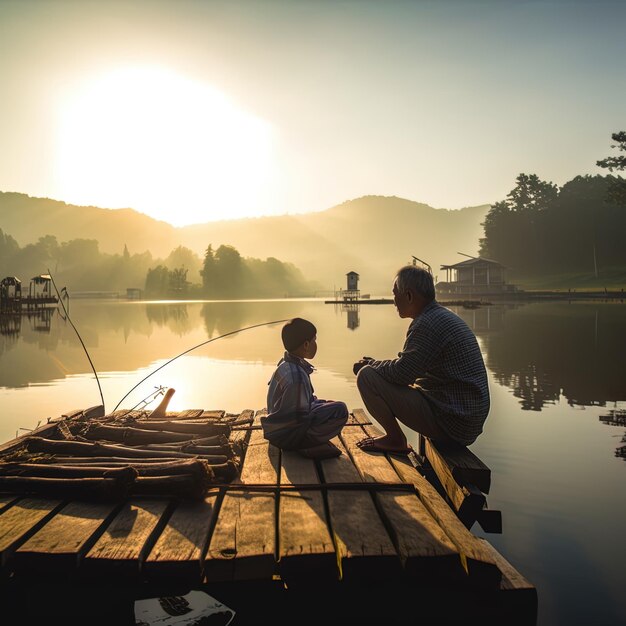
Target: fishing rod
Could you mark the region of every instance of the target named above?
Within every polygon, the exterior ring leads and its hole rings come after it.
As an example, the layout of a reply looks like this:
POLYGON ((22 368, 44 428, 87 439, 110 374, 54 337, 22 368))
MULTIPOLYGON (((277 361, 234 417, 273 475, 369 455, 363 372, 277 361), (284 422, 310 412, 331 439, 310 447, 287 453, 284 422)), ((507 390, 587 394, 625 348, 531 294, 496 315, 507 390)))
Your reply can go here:
MULTIPOLYGON (((63 301, 61 294, 60 294, 50 270, 48 268, 48 275, 49 275, 63 309, 66 318, 69 322, 74 330, 85 352, 94 374, 98 387, 101 399, 103 411, 105 407, 105 403, 101 386, 95 367, 84 343, 77 329, 71 319, 63 301)), ((65 286, 64 289, 65 293, 67 293, 65 286)))
POLYGON ((126 393, 112 411, 115 411, 126 398, 140 385, 148 378, 176 359, 200 347, 217 340, 248 330, 264 326, 272 325, 289 321, 289 319, 282 319, 269 322, 264 322, 241 328, 229 332, 202 342, 191 347, 170 359, 143 378, 126 393))

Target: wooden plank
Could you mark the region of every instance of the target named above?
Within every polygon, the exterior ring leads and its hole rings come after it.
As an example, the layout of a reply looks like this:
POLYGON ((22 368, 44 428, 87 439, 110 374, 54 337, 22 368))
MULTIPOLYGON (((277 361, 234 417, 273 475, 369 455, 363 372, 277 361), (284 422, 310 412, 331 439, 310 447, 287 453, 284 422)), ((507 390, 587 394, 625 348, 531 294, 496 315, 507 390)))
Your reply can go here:
POLYGON ((140 572, 140 564, 151 544, 150 539, 152 534, 159 531, 159 523, 169 504, 168 500, 160 499, 144 499, 136 498, 124 504, 102 535, 81 561, 80 568, 86 574, 100 577, 111 575, 129 577, 138 577, 140 572))
POLYGON ((425 445, 426 457, 449 498, 452 505, 458 516, 469 529, 471 527, 486 504, 486 499, 479 489, 473 485, 460 483, 454 475, 455 466, 449 462, 448 458, 440 454, 437 447, 429 439, 425 437, 425 445))
POLYGON ((363 425, 372 423, 371 418, 367 415, 363 409, 357 408, 350 411, 349 417, 348 424, 361 424, 363 425))
MULTIPOLYGON (((279 504, 278 551, 279 573, 289 587, 310 580, 313 575, 318 584, 337 580, 339 576, 334 545, 328 528, 322 491, 306 490, 281 492, 279 504)), ((281 455, 281 468, 280 481, 281 485, 307 484, 316 485, 320 484, 314 460, 306 458, 293 451, 283 451, 281 455)))
POLYGON ((361 427, 354 427, 349 429, 344 428, 340 436, 345 447, 348 451, 354 463, 365 482, 402 482, 397 475, 390 464, 385 454, 380 452, 367 452, 360 449, 356 444, 369 433, 361 427))
MULTIPOLYGON (((370 494, 364 491, 328 490, 327 497, 330 519, 340 572, 340 577, 348 581, 356 579, 381 580, 396 576, 401 573, 401 562, 370 494)), ((342 456, 321 461, 321 470, 324 483, 362 483, 363 479, 352 462, 339 438, 338 436, 332 442, 344 452, 342 456)))
POLYGON ((466 447, 449 444, 436 443, 425 437, 425 455, 439 476, 439 472, 451 475, 457 483, 470 483, 474 485, 484 493, 488 495, 491 482, 491 469, 471 451, 466 447))
POLYGON ((0 563, 4 566, 10 565, 10 558, 19 545, 25 541, 42 527, 62 506, 62 501, 36 498, 23 498, 9 508, 4 510, 0 516, 0 563))
POLYGON ((177 414, 175 419, 179 420, 192 419, 199 417, 204 415, 204 409, 189 409, 180 412, 177 414))
POLYGON ((460 554, 462 563, 469 576, 469 581, 478 585, 492 588, 499 587, 502 576, 500 571, 492 556, 484 547, 477 537, 468 530, 433 486, 414 468, 406 457, 393 457, 391 461, 398 473, 404 481, 415 485, 422 502, 444 530, 456 547, 460 554))
POLYGON ((17 549, 13 556, 12 566, 21 572, 33 570, 54 573, 66 573, 76 570, 81 557, 86 553, 99 537, 98 531, 108 524, 118 508, 116 504, 103 502, 77 502, 69 503, 52 518, 48 523, 17 549))
MULTIPOLYGON (((267 492, 242 489, 225 493, 204 562, 205 577, 208 582, 260 579, 271 580, 275 571, 276 533, 276 515, 275 492, 269 488, 267 492)), ((239 483, 278 485, 279 450, 266 441, 259 429, 250 431, 250 438, 244 458, 239 483)), ((259 423, 262 412, 256 412, 255 423, 259 423)))
POLYGON ((223 410, 205 410, 201 413, 200 417, 204 419, 204 418, 213 419, 220 419, 225 416, 225 411, 223 410))
POLYGON ((182 501, 178 504, 145 561, 142 570, 149 580, 168 578, 181 582, 199 583, 202 578, 202 556, 206 550, 210 532, 217 514, 218 493, 214 492, 202 501, 182 501))
POLYGON ((485 539, 478 539, 483 546, 492 556, 502 573, 502 578, 500 589, 502 603, 516 621, 515 623, 536 624, 538 608, 538 597, 536 588, 508 561, 485 539))
POLYGON ((0 495, 0 513, 17 501, 17 498, 13 495, 0 495))
MULTIPOLYGON (((403 563, 407 573, 425 579, 433 576, 440 579, 453 580, 461 579, 463 575, 463 568, 458 550, 421 501, 416 494, 388 491, 375 494, 375 498, 403 563)), ((402 481, 385 454, 364 452, 355 444, 364 436, 365 431, 359 433, 357 429, 344 429, 341 436, 358 471, 366 482, 398 483, 402 481)))

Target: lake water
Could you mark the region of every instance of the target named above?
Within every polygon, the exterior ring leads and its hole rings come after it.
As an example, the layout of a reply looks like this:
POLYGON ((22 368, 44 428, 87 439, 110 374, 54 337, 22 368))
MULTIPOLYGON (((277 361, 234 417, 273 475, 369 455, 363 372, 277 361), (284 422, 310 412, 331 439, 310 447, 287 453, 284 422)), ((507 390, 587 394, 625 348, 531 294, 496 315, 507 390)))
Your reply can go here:
MULTIPOLYGON (((617 453, 625 445, 626 385, 625 303, 583 302, 542 302, 510 305, 501 304, 472 309, 451 307, 470 324, 478 337, 489 372, 492 407, 482 435, 471 449, 493 469, 489 508, 503 512, 503 534, 484 534, 477 524, 472 531, 487 538, 539 591, 539 626, 626 625, 626 543, 626 460, 617 453)), ((409 320, 401 320, 392 305, 364 305, 351 312, 319 300, 204 302, 71 301, 69 315, 87 349, 98 379, 70 322, 54 309, 46 316, 0 317, 0 443, 67 411, 102 404, 101 391, 107 411, 139 405, 160 386, 176 388, 169 410, 222 409, 232 413, 264 407, 268 380, 281 354, 280 323, 249 329, 209 343, 203 343, 240 328, 301 316, 312 320, 318 328, 318 348, 312 380, 318 397, 345 401, 350 409, 362 407, 351 365, 363 355, 392 359, 402 346, 409 320)), ((418 444, 414 435, 407 431, 411 444, 418 444)))

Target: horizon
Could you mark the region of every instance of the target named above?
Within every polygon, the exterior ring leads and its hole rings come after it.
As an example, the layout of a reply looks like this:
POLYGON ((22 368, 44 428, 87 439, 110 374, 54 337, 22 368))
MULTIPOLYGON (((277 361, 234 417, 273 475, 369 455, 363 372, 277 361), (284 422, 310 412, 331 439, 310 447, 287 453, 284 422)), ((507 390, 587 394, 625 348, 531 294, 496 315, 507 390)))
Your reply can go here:
POLYGON ((0 79, 10 97, 0 102, 0 128, 4 149, 0 155, 0 188, 75 205, 115 209, 129 208, 176 226, 272 215, 301 215, 338 206, 337 198, 397 197, 448 210, 490 205, 505 198, 522 171, 561 186, 576 175, 600 174, 596 161, 611 154, 611 133, 622 130, 625 89, 617 80, 626 50, 620 27, 626 17, 626 5, 608 0, 532 2, 369 2, 325 4, 309 0, 271 0, 260 6, 248 0, 181 1, 174 5, 158 0, 115 2, 0 2, 0 79))

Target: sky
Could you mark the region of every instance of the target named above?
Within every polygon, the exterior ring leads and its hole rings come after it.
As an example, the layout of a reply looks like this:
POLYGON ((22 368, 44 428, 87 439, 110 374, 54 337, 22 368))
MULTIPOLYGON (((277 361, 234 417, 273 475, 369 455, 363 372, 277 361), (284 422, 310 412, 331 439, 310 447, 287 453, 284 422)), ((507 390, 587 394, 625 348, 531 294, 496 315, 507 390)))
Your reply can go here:
POLYGON ((535 174, 560 186, 578 174, 607 174, 595 162, 612 154, 611 133, 626 129, 626 2, 598 0, 386 0, 124 1, 0 0, 0 190, 107 208, 133 208, 177 226, 226 219, 319 211, 363 195, 398 196, 447 210, 493 203, 505 198, 520 173, 535 174))

